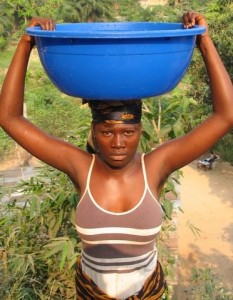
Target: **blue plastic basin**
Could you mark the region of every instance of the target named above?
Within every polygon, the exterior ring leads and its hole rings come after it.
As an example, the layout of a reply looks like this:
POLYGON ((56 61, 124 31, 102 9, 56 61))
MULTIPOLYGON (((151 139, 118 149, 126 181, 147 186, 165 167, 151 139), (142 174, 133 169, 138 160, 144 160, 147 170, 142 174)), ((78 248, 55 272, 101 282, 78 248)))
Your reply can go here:
POLYGON ((25 29, 29 34, 35 36, 37 47, 42 64, 49 77, 61 92, 76 97, 100 100, 121 100, 145 98, 160 95, 171 91, 180 81, 189 67, 195 45, 196 35, 203 33, 206 28, 197 26, 190 29, 184 29, 181 23, 128 22, 127 22, 119 22, 115 23, 88 23, 56 24, 56 31, 44 31, 38 27, 25 29))

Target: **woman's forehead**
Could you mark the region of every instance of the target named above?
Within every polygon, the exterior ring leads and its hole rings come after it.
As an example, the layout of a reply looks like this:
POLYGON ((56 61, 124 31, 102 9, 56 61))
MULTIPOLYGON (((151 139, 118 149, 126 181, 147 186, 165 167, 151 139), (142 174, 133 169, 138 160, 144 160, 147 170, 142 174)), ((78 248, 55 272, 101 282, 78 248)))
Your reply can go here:
POLYGON ((140 127, 140 123, 129 124, 121 123, 109 123, 104 122, 100 123, 94 124, 94 127, 97 128, 104 128, 108 129, 121 128, 127 128, 125 129, 129 128, 130 129, 134 128, 138 128, 140 127))

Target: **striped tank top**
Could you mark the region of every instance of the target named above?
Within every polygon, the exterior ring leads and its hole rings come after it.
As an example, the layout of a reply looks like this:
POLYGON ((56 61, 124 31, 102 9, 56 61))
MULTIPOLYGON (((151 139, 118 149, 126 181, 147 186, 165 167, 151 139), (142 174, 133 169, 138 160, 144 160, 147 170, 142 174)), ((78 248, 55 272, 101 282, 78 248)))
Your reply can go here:
POLYGON ((153 272, 157 263, 157 250, 155 244, 156 237, 160 230, 162 221, 162 210, 160 205, 153 195, 148 186, 143 154, 141 158, 144 181, 144 191, 142 197, 135 207, 125 212, 117 213, 108 211, 100 207, 96 202, 91 193, 89 185, 95 159, 94 155, 88 175, 86 189, 77 206, 76 215, 76 227, 82 243, 82 271, 91 278, 100 289, 111 297, 120 299, 124 299, 139 292, 146 280, 153 272))

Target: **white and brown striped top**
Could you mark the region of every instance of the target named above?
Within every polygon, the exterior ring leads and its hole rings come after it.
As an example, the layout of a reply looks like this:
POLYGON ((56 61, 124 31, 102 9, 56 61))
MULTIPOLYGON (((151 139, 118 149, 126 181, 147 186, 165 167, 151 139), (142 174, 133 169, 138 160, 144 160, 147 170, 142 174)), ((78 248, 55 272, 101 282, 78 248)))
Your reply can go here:
POLYGON ((96 284, 101 289, 110 296, 123 299, 135 294, 141 289, 144 283, 154 270, 157 262, 157 250, 155 244, 156 237, 160 230, 162 221, 162 210, 160 205, 151 192, 148 186, 144 161, 144 154, 141 160, 145 186, 143 196, 135 207, 128 211, 121 213, 117 213, 106 211, 97 204, 91 193, 89 185, 95 159, 94 155, 88 176, 86 190, 77 207, 76 216, 76 225, 82 244, 82 269, 96 284))

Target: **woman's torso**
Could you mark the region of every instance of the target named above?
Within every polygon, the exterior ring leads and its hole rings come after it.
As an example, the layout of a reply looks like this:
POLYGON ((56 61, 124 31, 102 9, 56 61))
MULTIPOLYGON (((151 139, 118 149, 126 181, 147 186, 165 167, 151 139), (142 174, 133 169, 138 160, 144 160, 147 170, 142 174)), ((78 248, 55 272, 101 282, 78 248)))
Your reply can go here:
MULTIPOLYGON (((92 176, 92 172, 95 161, 94 157, 89 171, 86 189, 77 207, 76 218, 77 230, 82 242, 82 267, 84 272, 106 293, 113 297, 124 298, 137 293, 141 288, 143 284, 153 271, 156 266, 157 258, 157 251, 155 245, 155 239, 160 230, 162 219, 162 212, 161 207, 152 194, 148 186, 144 161, 144 157, 142 154, 141 165, 144 182, 144 190, 140 198, 134 206, 129 210, 122 212, 115 212, 107 210, 101 207, 95 200, 90 189, 90 180, 96 180, 92 176)), ((132 196, 134 192, 133 188, 130 194, 126 195, 126 199, 132 196)))

